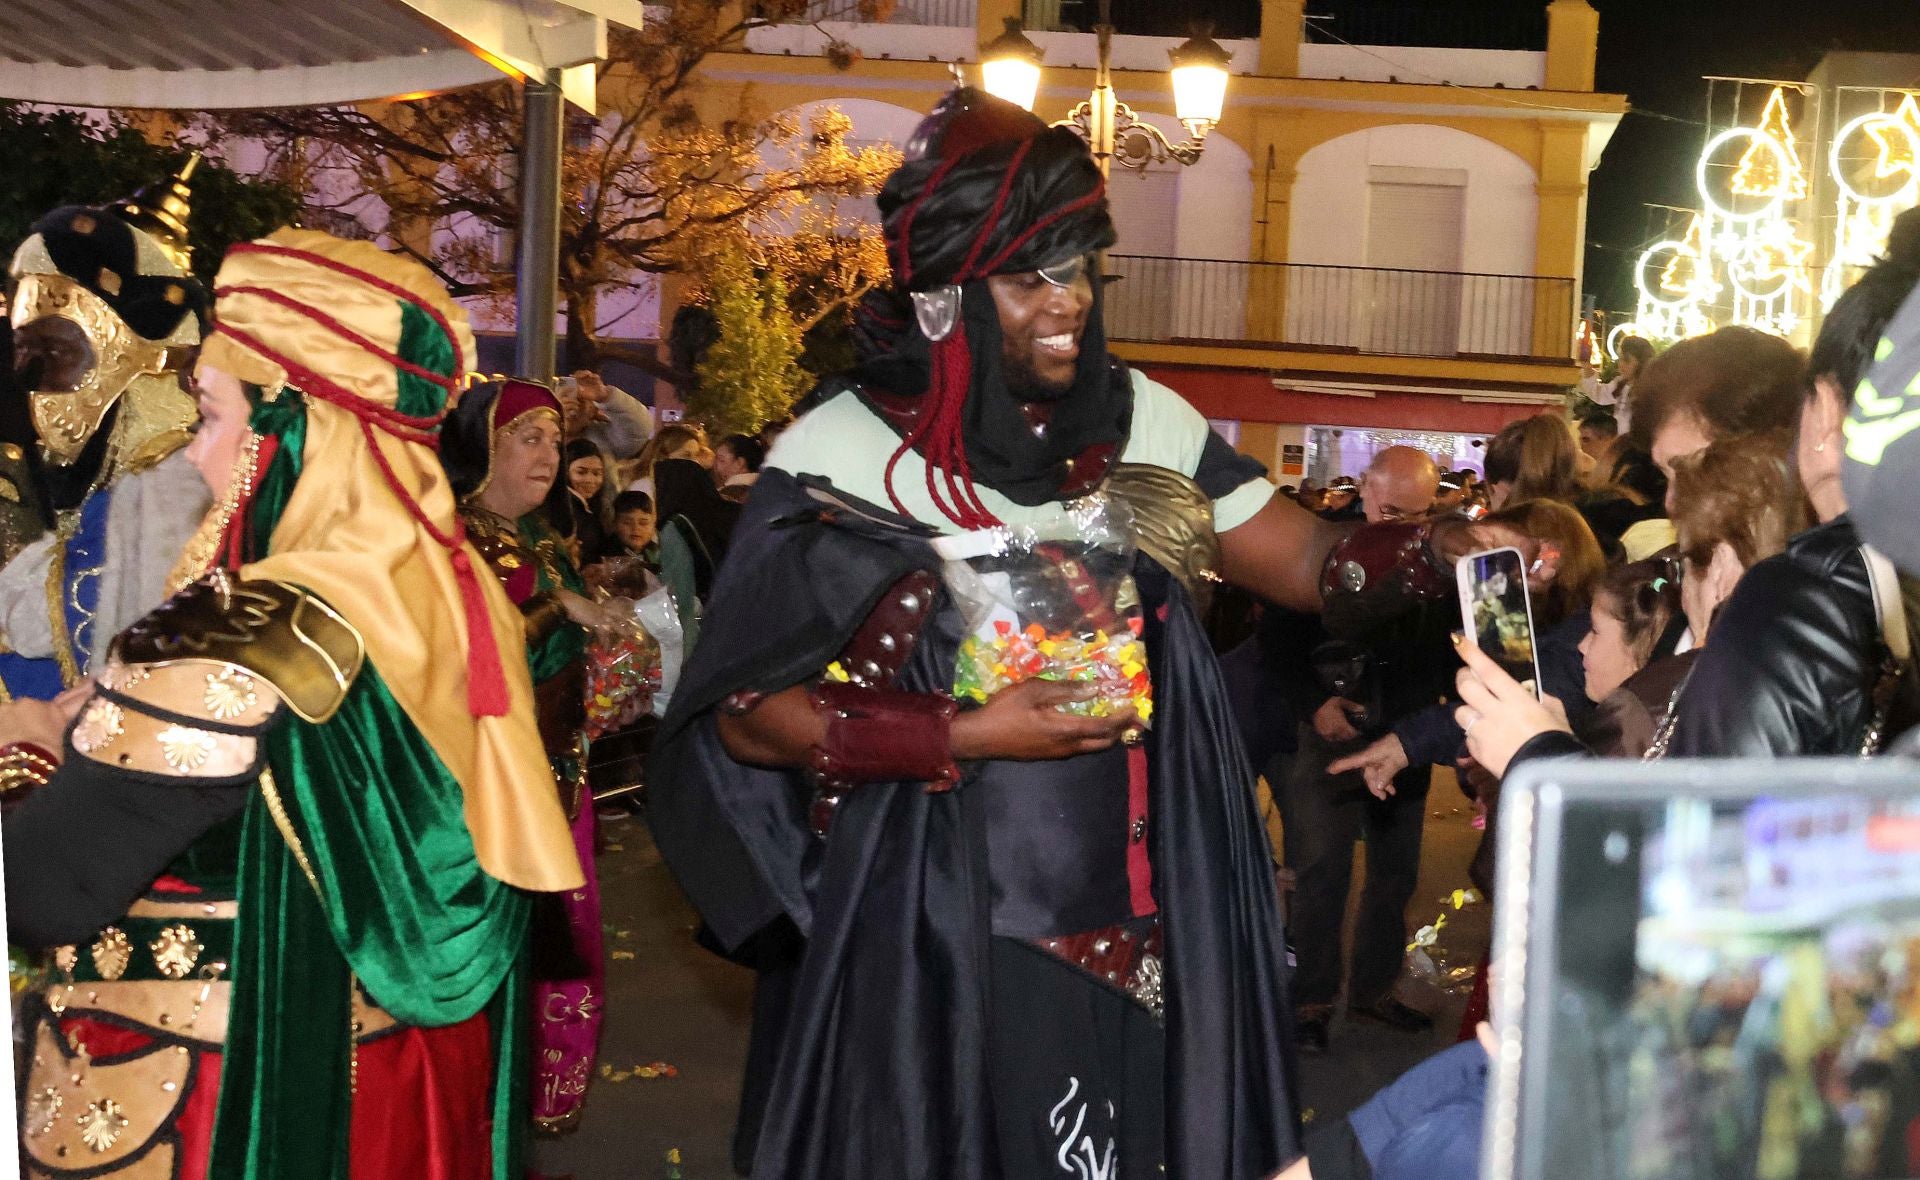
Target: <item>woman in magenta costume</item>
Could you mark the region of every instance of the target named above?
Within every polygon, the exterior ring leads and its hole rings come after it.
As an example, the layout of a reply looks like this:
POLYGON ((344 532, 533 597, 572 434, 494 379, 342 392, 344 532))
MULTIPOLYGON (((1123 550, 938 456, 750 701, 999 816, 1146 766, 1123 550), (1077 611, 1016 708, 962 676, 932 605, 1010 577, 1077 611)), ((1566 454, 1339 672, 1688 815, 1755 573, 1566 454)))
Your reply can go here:
POLYGON ((585 597, 586 587, 561 538, 539 511, 559 473, 562 407, 552 390, 531 381, 509 380, 475 385, 466 392, 445 426, 441 451, 468 535, 523 613, 540 731, 587 879, 580 890, 548 896, 534 912, 532 1103, 536 1126, 549 1132, 571 1129, 580 1117, 597 1050, 604 1013, 604 963, 597 876, 593 868, 595 814, 586 784, 585 650, 589 627, 601 619, 601 609, 585 597))

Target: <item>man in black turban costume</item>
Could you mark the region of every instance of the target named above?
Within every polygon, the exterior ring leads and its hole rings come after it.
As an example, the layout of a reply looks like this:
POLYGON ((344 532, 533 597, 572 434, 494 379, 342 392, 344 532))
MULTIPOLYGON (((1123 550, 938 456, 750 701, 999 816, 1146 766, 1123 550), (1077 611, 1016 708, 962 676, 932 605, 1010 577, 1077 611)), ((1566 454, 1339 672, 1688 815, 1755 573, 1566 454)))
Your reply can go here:
POLYGON ((1252 782, 1194 601, 1216 575, 1308 609, 1334 529, 1276 497, 1258 465, 1235 454, 1182 399, 1111 357, 1101 328, 1099 254, 1115 242, 1102 179, 1082 141, 978 90, 957 89, 922 125, 879 199, 895 282, 858 317, 859 367, 823 383, 776 446, 746 507, 656 754, 650 810, 659 844, 719 949, 761 971, 735 1165, 757 1177, 1260 1177, 1298 1155, 1282 927, 1252 782), (1145 734, 1132 715, 1070 716, 1076 687, 1032 679, 963 710, 951 696, 965 623, 940 578, 933 537, 1020 523, 1097 490, 1131 505, 1140 552, 1134 563, 1156 710, 1145 734))

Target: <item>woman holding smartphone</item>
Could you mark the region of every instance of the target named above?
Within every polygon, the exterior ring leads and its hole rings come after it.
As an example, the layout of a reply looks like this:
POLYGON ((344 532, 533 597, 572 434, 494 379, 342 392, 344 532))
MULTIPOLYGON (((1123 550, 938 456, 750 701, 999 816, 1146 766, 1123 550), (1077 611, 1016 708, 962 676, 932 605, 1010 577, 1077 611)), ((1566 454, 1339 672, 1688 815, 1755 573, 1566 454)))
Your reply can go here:
MULTIPOLYGON (((1725 439, 1676 464, 1674 480, 1681 581, 1680 600, 1696 647, 1711 643, 1716 616, 1748 569, 1783 550, 1802 519, 1801 496, 1784 460, 1784 442, 1774 436, 1725 439)), ((1494 774, 1504 776, 1512 764, 1534 758, 1592 755, 1574 735, 1565 710, 1552 695, 1539 700, 1470 643, 1456 643, 1466 664, 1457 681, 1463 705, 1455 712, 1474 759, 1494 774)), ((1691 687, 1691 676, 1676 693, 1666 723, 1653 738, 1653 755, 1664 753, 1665 741, 1691 687)))

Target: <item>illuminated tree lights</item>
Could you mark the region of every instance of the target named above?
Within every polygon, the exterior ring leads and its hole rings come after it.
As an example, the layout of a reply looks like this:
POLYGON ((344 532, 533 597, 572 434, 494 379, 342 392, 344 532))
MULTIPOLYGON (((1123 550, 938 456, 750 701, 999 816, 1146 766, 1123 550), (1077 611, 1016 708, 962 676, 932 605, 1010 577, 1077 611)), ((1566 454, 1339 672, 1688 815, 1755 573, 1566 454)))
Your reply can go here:
POLYGON ((1875 110, 1850 120, 1836 131, 1827 160, 1835 194, 1832 252, 1821 283, 1822 308, 1827 308, 1884 250, 1891 223, 1898 213, 1920 202, 1920 104, 1913 93, 1890 92, 1882 96, 1882 102, 1898 93, 1900 100, 1893 111, 1875 110))
POLYGON ((1809 193, 1809 179, 1788 111, 1785 88, 1774 86, 1768 96, 1757 127, 1733 126, 1709 138, 1696 164, 1696 185, 1702 205, 1680 238, 1658 241, 1641 254, 1634 276, 1639 298, 1633 332, 1653 339, 1672 340, 1705 333, 1730 324, 1741 324, 1789 337, 1805 325, 1812 310, 1811 243, 1802 233, 1800 213, 1809 193), (1726 158, 1739 151, 1728 178, 1726 158))

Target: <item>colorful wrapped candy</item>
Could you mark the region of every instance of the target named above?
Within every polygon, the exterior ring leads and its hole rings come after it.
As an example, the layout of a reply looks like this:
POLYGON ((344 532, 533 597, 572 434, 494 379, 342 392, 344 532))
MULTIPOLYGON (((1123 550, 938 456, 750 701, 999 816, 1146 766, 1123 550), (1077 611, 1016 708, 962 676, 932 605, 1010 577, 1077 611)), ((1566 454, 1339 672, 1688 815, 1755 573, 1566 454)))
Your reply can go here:
POLYGON ((991 638, 973 634, 963 641, 956 670, 955 695, 983 702, 1003 688, 1032 679, 1097 684, 1101 691, 1092 699, 1066 706, 1067 710, 1083 716, 1107 716, 1130 703, 1144 724, 1151 719, 1153 704, 1144 645, 1138 635, 1140 620, 1136 616, 1129 629, 1114 636, 1097 629, 1091 635, 1048 631, 1037 623, 1017 631, 1007 620, 997 620, 991 638))
POLYGON ((618 623, 596 628, 585 654, 587 735, 591 740, 624 727, 651 707, 653 696, 661 688, 662 668, 660 647, 629 611, 624 611, 618 623))
POLYGON ((1134 545, 1130 518, 1121 503, 1096 496, 1060 507, 1049 519, 1016 528, 1004 527, 939 539, 934 547, 947 561, 944 578, 967 620, 969 632, 962 641, 953 684, 956 697, 983 702, 1005 688, 1033 679, 1094 684, 1099 690, 1091 699, 1062 707, 1081 716, 1107 716, 1131 705, 1144 725, 1152 720, 1153 700, 1138 592, 1132 577, 1134 545))

